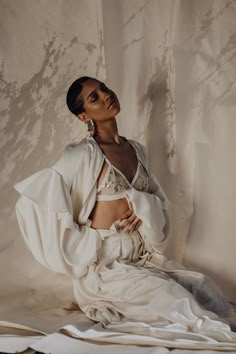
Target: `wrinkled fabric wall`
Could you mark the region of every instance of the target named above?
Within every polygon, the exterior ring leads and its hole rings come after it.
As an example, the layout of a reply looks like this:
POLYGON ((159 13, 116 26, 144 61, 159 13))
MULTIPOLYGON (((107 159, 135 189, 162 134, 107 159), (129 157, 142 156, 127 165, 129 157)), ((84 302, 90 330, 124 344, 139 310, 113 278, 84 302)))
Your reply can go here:
POLYGON ((85 134, 84 128, 73 115, 69 112, 65 103, 65 96, 69 85, 76 78, 84 73, 105 79, 104 50, 102 16, 102 4, 100 0, 92 1, 54 1, 40 0, 6 1, 2 0, 0 4, 1 42, 1 131, 1 188, 1 247, 0 268, 5 270, 1 277, 1 284, 0 293, 3 303, 6 295, 8 295, 7 302, 20 302, 34 307, 34 303, 51 306, 57 302, 66 304, 73 298, 71 280, 65 277, 46 270, 34 260, 23 242, 17 222, 14 208, 18 195, 13 189, 13 185, 17 182, 37 171, 50 165, 60 156, 63 149, 66 144, 83 138, 85 134))
POLYGON ((79 76, 90 75, 106 81, 118 93, 122 108, 117 120, 121 135, 138 140, 146 145, 153 170, 164 188, 171 202, 172 238, 166 254, 213 276, 229 299, 236 301, 236 271, 234 251, 236 245, 234 203, 236 195, 234 184, 236 175, 234 134, 235 130, 235 77, 236 27, 235 23, 236 1, 230 0, 63 0, 14 1, 0 0, 1 78, 1 200, 1 220, 0 267, 5 270, 1 277, 1 297, 9 296, 7 301, 33 305, 42 302, 42 306, 55 304, 55 296, 59 304, 67 304, 72 298, 72 291, 69 279, 46 270, 34 261, 24 243, 17 225, 14 208, 18 195, 13 189, 14 184, 40 169, 47 167, 59 157, 65 144, 82 139, 86 135, 85 127, 66 109, 65 96, 70 83, 79 76))

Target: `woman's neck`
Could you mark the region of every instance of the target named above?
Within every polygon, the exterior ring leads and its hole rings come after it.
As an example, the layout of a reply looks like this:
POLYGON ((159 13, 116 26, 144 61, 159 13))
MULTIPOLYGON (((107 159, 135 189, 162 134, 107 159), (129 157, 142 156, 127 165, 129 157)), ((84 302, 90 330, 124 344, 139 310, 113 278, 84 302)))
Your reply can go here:
POLYGON ((122 141, 120 136, 118 132, 116 120, 115 119, 111 121, 104 122, 101 124, 97 124, 94 136, 94 139, 100 144, 116 144, 120 145, 122 141))

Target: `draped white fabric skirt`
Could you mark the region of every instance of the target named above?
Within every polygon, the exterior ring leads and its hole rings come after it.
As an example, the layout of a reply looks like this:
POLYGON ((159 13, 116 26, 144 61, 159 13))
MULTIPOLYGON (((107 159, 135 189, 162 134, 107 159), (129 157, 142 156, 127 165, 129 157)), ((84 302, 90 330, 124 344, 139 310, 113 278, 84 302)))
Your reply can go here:
POLYGON ((156 220, 156 226, 148 227, 142 231, 129 234, 123 231, 118 233, 115 222, 109 230, 93 229, 89 225, 79 224, 74 221, 70 193, 61 176, 54 169, 44 169, 15 186, 21 195, 16 206, 17 217, 21 231, 27 245, 36 259, 43 265, 51 270, 70 276, 73 282, 75 298, 87 317, 101 324, 104 328, 113 332, 131 333, 176 341, 181 340, 185 342, 215 344, 220 342, 229 344, 236 348, 236 335, 230 327, 236 326, 236 317, 232 307, 226 300, 221 291, 210 277, 189 269, 174 261, 167 259, 161 252, 161 248, 154 238, 160 234, 158 226, 160 224, 161 212, 157 215, 158 205, 155 201, 155 196, 131 190, 132 203, 135 207, 135 214, 148 224, 156 220))
POLYGON ((167 270, 162 267, 164 263, 168 264, 167 258, 163 255, 156 253, 151 254, 145 251, 143 241, 138 231, 128 234, 124 231, 117 232, 114 223, 109 230, 97 229, 102 239, 102 246, 98 252, 97 262, 90 267, 86 275, 79 279, 73 279, 75 295, 81 308, 89 318, 102 323, 104 327, 126 332, 155 336, 166 339, 174 339, 178 338, 213 342, 211 340, 236 342, 236 333, 232 332, 230 327, 225 318, 230 315, 235 318, 231 305, 226 301, 221 291, 211 278, 200 273, 186 269, 167 270))

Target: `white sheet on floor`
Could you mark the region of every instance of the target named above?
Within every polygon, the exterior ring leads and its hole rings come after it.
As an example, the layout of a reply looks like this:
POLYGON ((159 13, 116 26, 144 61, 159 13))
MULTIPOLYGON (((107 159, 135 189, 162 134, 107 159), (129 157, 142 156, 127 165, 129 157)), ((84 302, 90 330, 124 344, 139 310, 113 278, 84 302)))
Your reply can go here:
MULTIPOLYGON (((186 333, 183 334, 183 338, 180 336, 174 340, 168 340, 137 334, 119 332, 119 330, 103 328, 100 323, 96 323, 86 318, 82 312, 76 311, 67 312, 61 309, 54 309, 50 310, 31 313, 32 312, 26 310, 21 312, 19 311, 1 313, 1 318, 5 320, 0 322, 0 327, 9 328, 9 334, 11 333, 11 327, 14 335, 0 335, 0 350, 9 353, 13 353, 25 350, 29 347, 38 351, 54 353, 58 354, 63 353, 68 354, 69 348, 77 351, 82 349, 84 353, 91 351, 92 345, 96 347, 96 354, 101 350, 108 347, 112 344, 112 348, 119 350, 120 346, 125 354, 133 353, 132 349, 140 345, 146 348, 140 348, 140 353, 144 354, 157 353, 164 353, 168 352, 167 348, 192 349, 220 351, 228 352, 233 350, 236 354, 236 343, 231 343, 218 342, 213 339, 209 340, 209 337, 204 340, 204 336, 199 333, 199 342, 196 341, 196 333, 193 333, 195 339, 191 340, 191 333, 189 333, 189 338, 186 340, 186 333), (37 336, 32 337, 16 333, 15 328, 34 331, 37 336), (47 333, 43 334, 40 330, 42 328, 47 328, 47 333), (10 320, 14 316, 16 323, 10 320), (31 326, 34 322, 34 327, 31 326)), ((106 353, 105 349, 100 353, 106 353)), ((129 330, 132 331, 131 325, 129 330)))

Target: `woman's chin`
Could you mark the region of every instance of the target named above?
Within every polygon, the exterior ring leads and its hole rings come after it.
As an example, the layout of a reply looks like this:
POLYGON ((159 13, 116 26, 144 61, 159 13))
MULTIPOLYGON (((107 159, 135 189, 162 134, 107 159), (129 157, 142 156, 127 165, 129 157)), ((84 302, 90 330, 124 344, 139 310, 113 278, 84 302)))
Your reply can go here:
POLYGON ((120 110, 120 106, 115 107, 117 106, 114 106, 113 112, 114 110, 114 115, 115 115, 119 114, 121 109, 120 110))

